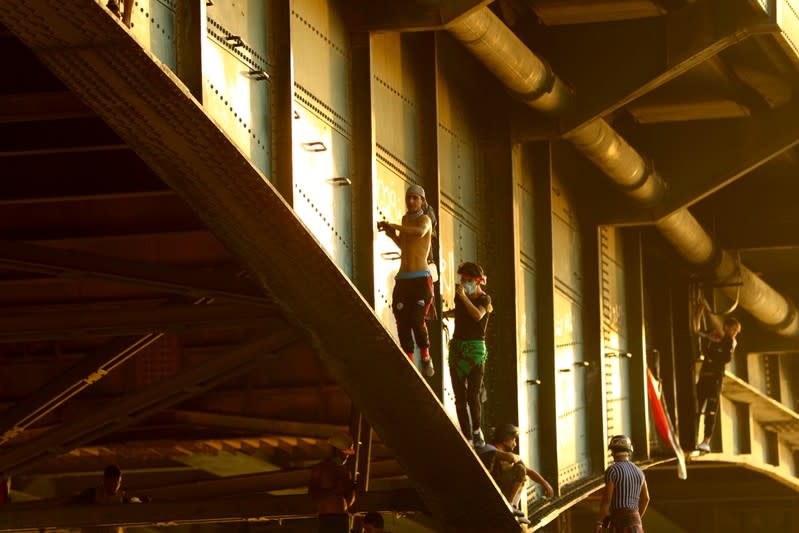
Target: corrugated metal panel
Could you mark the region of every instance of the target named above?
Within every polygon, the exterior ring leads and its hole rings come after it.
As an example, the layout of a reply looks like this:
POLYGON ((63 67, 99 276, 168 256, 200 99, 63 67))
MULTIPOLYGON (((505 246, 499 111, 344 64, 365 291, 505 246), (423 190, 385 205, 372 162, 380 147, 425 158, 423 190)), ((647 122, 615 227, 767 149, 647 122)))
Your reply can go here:
POLYGON ((134 7, 131 18, 131 33, 151 52, 174 72, 176 68, 177 59, 176 48, 175 21, 175 0, 139 0, 134 3, 134 7))
POLYGON ((389 165, 398 165, 397 171, 413 182, 421 182, 420 169, 420 160, 421 150, 419 145, 421 121, 418 105, 420 91, 419 82, 410 63, 414 56, 413 44, 410 40, 412 35, 393 33, 381 33, 372 36, 373 71, 372 82, 372 89, 375 117, 375 135, 378 154, 389 165))
POLYGON ((351 218, 351 188, 349 163, 350 141, 309 109, 295 102, 293 130, 294 209, 334 261, 349 277, 352 273, 351 218))
POLYGON ((626 320, 627 313, 623 253, 623 242, 620 229, 616 228, 600 227, 600 276, 602 307, 602 331, 604 354, 604 369, 606 404, 606 421, 608 434, 631 434, 631 420, 629 359, 623 355, 628 353, 628 330, 626 320))
POLYGON ((317 113, 349 135, 350 115, 350 86, 349 81, 350 59, 349 32, 344 22, 342 1, 337 0, 293 0, 291 25, 295 97, 310 107, 314 107, 317 113))
POLYGON ((339 2, 322 0, 296 0, 293 4, 291 25, 294 77, 293 165, 294 209, 339 267, 348 275, 352 276, 352 244, 350 160, 350 133, 349 75, 350 67, 349 34, 343 22, 339 2))
POLYGON ((588 444, 588 425, 585 392, 586 368, 582 365, 585 360, 582 316, 583 284, 580 232, 571 202, 566 191, 554 174, 551 193, 552 205, 554 291, 555 365, 557 376, 556 388, 557 392, 558 474, 559 485, 563 486, 591 475, 591 463, 588 444))
POLYGON ((256 0, 246 0, 235 2, 216 2, 207 7, 207 33, 202 55, 203 69, 203 99, 204 105, 216 122, 242 151, 249 156, 257 168, 269 178, 271 157, 269 91, 269 80, 262 74, 270 70, 267 61, 266 17, 263 3, 256 0))

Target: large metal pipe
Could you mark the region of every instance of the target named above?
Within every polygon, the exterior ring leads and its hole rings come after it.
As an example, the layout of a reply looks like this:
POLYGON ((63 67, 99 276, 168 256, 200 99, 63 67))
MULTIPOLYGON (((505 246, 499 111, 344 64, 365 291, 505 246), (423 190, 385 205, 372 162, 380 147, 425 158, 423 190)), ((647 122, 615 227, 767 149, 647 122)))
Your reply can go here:
MULTIPOLYGON (((548 116, 563 115, 574 109, 574 96, 565 83, 554 74, 547 63, 536 55, 488 8, 481 8, 451 23, 447 30, 498 78, 521 101, 548 116)), ((711 267, 718 280, 731 283, 724 291, 734 297, 739 295, 739 305, 767 327, 782 335, 799 336, 799 314, 793 304, 743 265, 739 265, 732 255, 718 248, 693 215, 686 209, 681 209, 657 222, 656 226, 686 260, 696 265, 711 267), (732 284, 741 281, 740 289, 732 284)), ((567 133, 564 137, 616 183, 624 193, 643 205, 652 205, 660 201, 665 192, 665 183, 644 157, 603 119, 596 119, 567 133)))

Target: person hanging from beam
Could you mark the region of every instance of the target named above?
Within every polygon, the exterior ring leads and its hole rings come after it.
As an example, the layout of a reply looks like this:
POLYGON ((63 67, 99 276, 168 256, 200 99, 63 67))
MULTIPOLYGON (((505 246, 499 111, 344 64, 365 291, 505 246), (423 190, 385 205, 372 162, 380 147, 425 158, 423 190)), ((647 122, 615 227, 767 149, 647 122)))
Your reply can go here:
POLYGON ((309 484, 309 495, 316 504, 319 522, 318 533, 350 533, 350 521, 349 510, 355 499, 355 484, 350 470, 346 464, 350 456, 355 454, 353 439, 347 434, 338 434, 330 437, 329 442, 332 448, 330 457, 313 467, 311 473, 309 484))
POLYGON ((430 255, 432 235, 432 222, 429 216, 424 213, 423 207, 425 196, 424 189, 418 185, 412 185, 407 189, 405 199, 407 211, 399 225, 385 221, 378 222, 377 229, 383 232, 399 246, 401 255, 400 269, 395 278, 395 285, 392 296, 392 308, 396 321, 400 345, 409 359, 413 362, 414 346, 414 339, 421 352, 422 360, 422 372, 425 377, 432 377, 435 372, 429 349, 430 344, 426 321, 433 299, 433 282, 426 258, 430 255))
POLYGON ((475 449, 485 445, 481 424, 482 418, 481 392, 487 354, 485 338, 489 315, 493 309, 490 296, 484 292, 483 288, 487 280, 482 267, 474 262, 465 262, 459 266, 457 272, 460 276, 460 283, 455 286, 455 308, 444 312, 445 318, 455 318, 454 336, 449 343, 449 354, 448 359, 458 421, 465 437, 471 440, 475 449))
POLYGON ((614 463, 609 466, 605 473, 605 486, 600 503, 599 514, 595 529, 599 533, 604 528, 611 533, 644 533, 641 520, 648 506, 650 499, 648 488, 643 471, 629 459, 634 451, 631 440, 623 435, 616 435, 610 439, 608 448, 613 456, 614 463))
POLYGON ((694 317, 694 330, 696 334, 705 340, 704 356, 696 389, 697 406, 696 427, 699 428, 699 420, 704 412, 704 438, 697 446, 698 451, 704 453, 710 452, 710 441, 714 428, 719 405, 722 383, 726 364, 731 361, 737 344, 736 336, 741 332, 741 323, 733 317, 727 317, 722 321, 719 315, 714 314, 706 300, 702 298, 697 302, 694 317), (711 328, 708 332, 701 331, 702 316, 708 316, 711 328))

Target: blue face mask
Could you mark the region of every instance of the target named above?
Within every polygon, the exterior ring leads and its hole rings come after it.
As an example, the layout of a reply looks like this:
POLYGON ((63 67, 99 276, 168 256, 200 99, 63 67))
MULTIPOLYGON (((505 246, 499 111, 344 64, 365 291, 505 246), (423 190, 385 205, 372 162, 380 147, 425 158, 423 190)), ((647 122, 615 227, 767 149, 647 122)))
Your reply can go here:
POLYGON ((465 293, 469 295, 473 294, 476 292, 477 288, 477 283, 474 281, 469 280, 471 281, 464 281, 462 284, 464 288, 465 293))

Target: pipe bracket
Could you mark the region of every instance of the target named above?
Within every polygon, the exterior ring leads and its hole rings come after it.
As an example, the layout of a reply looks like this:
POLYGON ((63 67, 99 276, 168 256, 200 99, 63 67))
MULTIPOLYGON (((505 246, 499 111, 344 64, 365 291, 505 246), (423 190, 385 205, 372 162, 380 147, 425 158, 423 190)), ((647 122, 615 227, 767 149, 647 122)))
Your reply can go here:
POLYGON ((515 91, 511 91, 515 98, 523 102, 532 102, 551 92, 553 89, 557 80, 557 77, 550 65, 547 61, 542 58, 538 58, 542 63, 544 71, 544 75, 541 84, 535 89, 526 93, 520 93, 515 91))

